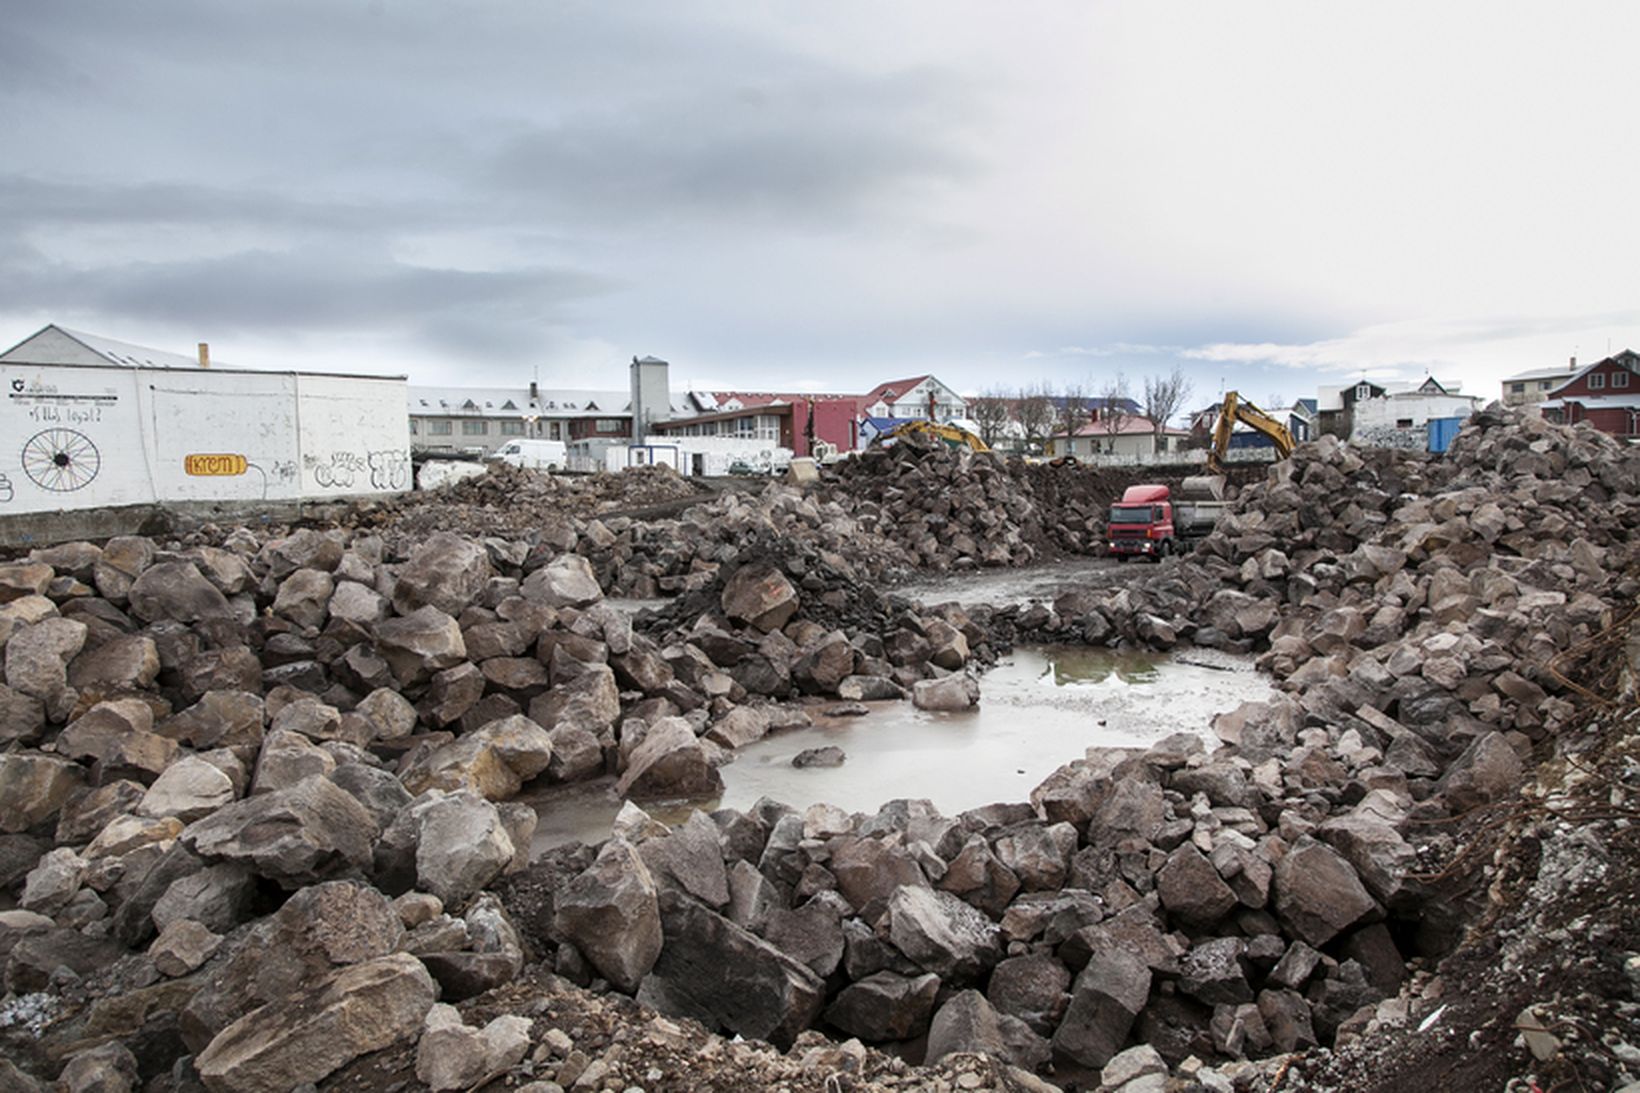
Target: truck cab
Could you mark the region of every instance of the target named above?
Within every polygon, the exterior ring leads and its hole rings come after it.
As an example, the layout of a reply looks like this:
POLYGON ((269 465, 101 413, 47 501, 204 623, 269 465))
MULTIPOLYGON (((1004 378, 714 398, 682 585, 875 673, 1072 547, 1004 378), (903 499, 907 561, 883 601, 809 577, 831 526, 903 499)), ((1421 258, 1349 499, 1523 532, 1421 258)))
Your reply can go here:
POLYGON ((1112 505, 1107 524, 1107 544, 1109 553, 1122 563, 1134 556, 1153 558, 1158 561, 1172 549, 1175 536, 1173 507, 1169 487, 1162 485, 1139 485, 1129 487, 1118 502, 1112 505))

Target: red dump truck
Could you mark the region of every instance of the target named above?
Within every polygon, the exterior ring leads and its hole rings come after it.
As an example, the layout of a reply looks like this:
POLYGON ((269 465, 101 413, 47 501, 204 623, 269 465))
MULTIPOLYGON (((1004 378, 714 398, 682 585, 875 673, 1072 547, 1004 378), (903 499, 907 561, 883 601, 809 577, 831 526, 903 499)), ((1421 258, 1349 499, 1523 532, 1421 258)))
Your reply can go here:
POLYGON ((1121 562, 1135 556, 1159 560, 1166 555, 1185 549, 1209 533, 1228 504, 1222 500, 1223 479, 1215 476, 1187 478, 1181 487, 1179 500, 1175 501, 1169 487, 1160 483, 1127 487, 1121 499, 1111 507, 1107 524, 1107 551, 1121 562))

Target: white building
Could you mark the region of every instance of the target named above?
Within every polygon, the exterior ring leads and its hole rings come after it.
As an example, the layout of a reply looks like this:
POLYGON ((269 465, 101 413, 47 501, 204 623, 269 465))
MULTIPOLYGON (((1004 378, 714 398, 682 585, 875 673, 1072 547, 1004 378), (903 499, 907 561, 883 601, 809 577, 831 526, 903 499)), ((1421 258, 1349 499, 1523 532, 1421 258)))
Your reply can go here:
POLYGON ((264 504, 394 492, 411 486, 404 377, 251 370, 212 365, 203 343, 197 359, 50 325, 0 354, 0 382, 6 389, 1 436, 13 443, 0 450, 0 515, 20 515, 144 505, 197 503, 253 511, 264 504))
POLYGON ((1571 380, 1578 372, 1576 357, 1572 357, 1566 367, 1538 368, 1511 375, 1502 381, 1501 401, 1510 407, 1539 404, 1549 398, 1551 391, 1571 380))
POLYGON ((954 419, 967 417, 967 401, 931 374, 881 384, 860 398, 860 412, 866 416, 876 418, 921 419, 943 423, 954 419))
POLYGON ((1359 400, 1354 403, 1352 439, 1360 439, 1376 430, 1424 430, 1430 420, 1469 416, 1476 409, 1480 398, 1460 394, 1460 384, 1443 384, 1431 376, 1416 385, 1386 385, 1383 395, 1359 400))

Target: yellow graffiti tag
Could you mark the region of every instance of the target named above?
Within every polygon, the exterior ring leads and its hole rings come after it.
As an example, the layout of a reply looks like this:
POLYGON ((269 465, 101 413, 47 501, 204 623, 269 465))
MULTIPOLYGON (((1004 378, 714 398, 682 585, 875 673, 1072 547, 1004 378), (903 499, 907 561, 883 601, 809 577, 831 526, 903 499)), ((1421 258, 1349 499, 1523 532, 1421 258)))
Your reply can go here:
POLYGON ((246 474, 248 462, 245 456, 238 454, 191 454, 184 457, 184 472, 191 476, 236 476, 246 474))

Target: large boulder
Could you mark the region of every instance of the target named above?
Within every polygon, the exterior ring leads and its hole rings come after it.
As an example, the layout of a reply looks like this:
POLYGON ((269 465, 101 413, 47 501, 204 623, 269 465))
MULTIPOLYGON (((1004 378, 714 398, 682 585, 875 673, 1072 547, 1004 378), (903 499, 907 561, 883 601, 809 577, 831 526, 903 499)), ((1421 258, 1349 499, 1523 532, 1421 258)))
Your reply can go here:
POLYGON ((460 626, 454 617, 428 604, 407 615, 387 619, 376 626, 375 635, 377 648, 399 682, 406 686, 426 682, 432 675, 461 663, 467 658, 460 626))
POLYGON ((329 572, 313 569, 299 569, 282 582, 272 605, 273 613, 302 627, 320 628, 326 620, 328 605, 335 588, 335 580, 329 572))
POLYGON ((436 532, 416 547, 409 559, 399 570, 393 592, 393 606, 402 615, 407 615, 424 606, 432 606, 452 616, 457 615, 480 593, 494 573, 488 553, 482 545, 449 532, 436 532))
POLYGON ((710 797, 721 793, 723 785, 721 776, 687 721, 681 718, 661 718, 654 723, 629 758, 627 768, 615 786, 616 794, 636 800, 710 797))
POLYGON ((538 724, 520 714, 493 722, 427 754, 399 776, 407 790, 415 795, 429 789, 451 791, 469 789, 492 801, 511 799, 529 781, 548 768, 553 754, 552 738, 538 724))
POLYGON ((888 938, 895 947, 918 965, 948 981, 964 981, 976 979, 1000 960, 1002 953, 1001 933, 986 915, 950 893, 919 886, 907 886, 896 890, 887 903, 888 938))
POLYGON ((128 593, 132 614, 146 622, 169 620, 185 623, 233 617, 233 609, 221 591, 208 581, 191 561, 159 562, 146 568, 132 585, 128 593))
POLYGON ((1151 971, 1140 957, 1118 950, 1097 951, 1075 981, 1070 1005, 1053 1038, 1053 1049, 1084 1066, 1101 1069, 1122 1048, 1136 1018, 1148 1000, 1151 984, 1151 971))
POLYGON ((322 776, 311 776, 289 787, 235 802, 189 825, 182 833, 182 841, 204 858, 245 863, 259 874, 293 889, 347 869, 368 867, 378 828, 373 817, 358 800, 322 776))
POLYGON ((111 639, 81 652, 70 664, 68 670, 68 683, 79 692, 97 694, 113 694, 149 688, 154 682, 162 668, 157 646, 151 638, 143 635, 126 635, 111 639))
POLYGON ((132 770, 147 778, 163 772, 177 757, 180 748, 174 740, 153 732, 153 709, 140 697, 99 702, 67 727, 57 739, 57 751, 71 757, 96 761, 106 770, 132 770))
POLYGON ((979 991, 970 989, 956 993, 942 1004, 930 1023, 925 1060, 929 1064, 955 1052, 983 1054, 1007 1061, 1028 1071, 1048 1061, 1051 1053, 1048 1043, 1015 1018, 999 1013, 979 991))
POLYGON ((1156 890, 1165 909, 1188 926, 1198 928, 1210 927, 1237 905, 1237 897, 1212 864, 1193 844, 1187 842, 1172 852, 1156 877, 1156 890))
POLYGON ((825 999, 824 982, 805 965, 681 893, 666 891, 659 898, 665 939, 659 957, 639 993, 639 999, 664 1012, 694 1018, 709 1027, 769 1041, 785 1050, 815 1019, 825 999))
POLYGON ((1321 948, 1339 934, 1379 913, 1380 909, 1351 865, 1328 845, 1304 835, 1275 866, 1273 880, 1274 895, 1273 908, 1277 916, 1293 935, 1315 948, 1321 948))
POLYGON ((716 910, 722 911, 729 902, 728 874, 724 864, 723 847, 717 825, 699 810, 693 812, 685 823, 661 837, 647 839, 640 844, 639 853, 655 878, 690 895, 716 910))
POLYGON ((435 793, 417 807, 418 831, 415 859, 417 887, 438 896, 446 905, 458 905, 490 883, 513 861, 517 849, 503 818, 494 805, 477 794, 465 791, 444 795, 435 793))
POLYGON ((26 752, 0 753, 0 832, 22 833, 54 816, 84 780, 86 770, 78 764, 60 756, 26 752))
POLYGON ((919 680, 912 687, 912 702, 917 708, 926 710, 952 712, 967 710, 978 704, 980 697, 980 688, 977 680, 966 672, 935 679, 919 680))
POLYGON ((913 1039, 927 1030, 940 985, 939 977, 931 973, 909 977, 886 971, 879 971, 845 987, 826 1010, 824 1016, 829 1024, 846 1034, 868 1042, 892 1041, 913 1039))
POLYGON ((577 554, 564 554, 526 577, 520 590, 524 598, 552 607, 587 607, 603 599, 603 594, 596 575, 587 559, 577 554))
POLYGON ((67 664, 79 653, 86 640, 87 628, 85 624, 72 619, 48 618, 16 631, 5 644, 6 684, 17 692, 50 701, 67 686, 67 664))
POLYGON ((137 814, 146 817, 175 817, 185 822, 196 820, 233 801, 235 797, 233 782, 220 768, 196 756, 189 755, 182 758, 165 769, 146 792, 137 807, 137 814))
POLYGON ((723 611, 732 619, 748 624, 763 632, 781 629, 795 614, 800 606, 798 593, 786 576, 770 564, 751 564, 739 568, 725 584, 720 601, 723 611))
POLYGON ((283 1093, 305 1083, 316 1083, 358 1057, 415 1037, 436 997, 436 987, 424 966, 412 955, 400 953, 338 969, 297 997, 259 1007, 221 1031, 195 1059, 195 1067, 208 1089, 225 1093, 283 1093))
POLYGON ((573 879, 556 897, 553 928, 580 951, 605 979, 622 991, 633 993, 653 966, 663 947, 663 932, 656 885, 637 849, 618 837, 605 843, 592 865, 573 879))

